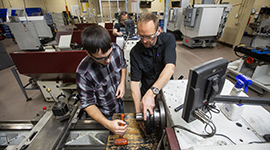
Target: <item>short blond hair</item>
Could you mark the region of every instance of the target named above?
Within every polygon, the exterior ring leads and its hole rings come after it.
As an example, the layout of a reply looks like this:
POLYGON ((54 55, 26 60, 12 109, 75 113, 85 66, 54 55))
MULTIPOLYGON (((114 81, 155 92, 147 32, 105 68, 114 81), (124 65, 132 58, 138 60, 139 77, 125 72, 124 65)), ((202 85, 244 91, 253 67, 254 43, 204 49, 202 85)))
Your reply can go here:
POLYGON ((138 24, 141 22, 148 22, 153 21, 155 26, 155 29, 158 30, 159 24, 159 20, 157 16, 151 12, 145 12, 147 13, 143 13, 142 16, 141 14, 138 20, 138 24))

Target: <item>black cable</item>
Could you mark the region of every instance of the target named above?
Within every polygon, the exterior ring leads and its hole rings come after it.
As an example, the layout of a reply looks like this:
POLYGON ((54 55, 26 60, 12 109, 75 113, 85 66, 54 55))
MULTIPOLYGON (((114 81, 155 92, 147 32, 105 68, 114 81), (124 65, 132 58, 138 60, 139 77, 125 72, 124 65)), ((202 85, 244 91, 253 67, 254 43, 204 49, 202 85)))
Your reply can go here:
POLYGON ((249 142, 248 144, 259 143, 270 143, 270 142, 264 141, 251 141, 253 142, 249 142))
POLYGON ((207 108, 207 112, 208 112, 210 116, 209 115, 209 119, 212 119, 212 115, 211 111, 208 110, 208 108, 207 108))
POLYGON ((214 113, 219 114, 220 112, 220 110, 216 108, 215 102, 213 105, 208 105, 208 110, 213 112, 214 113))
POLYGON ((213 128, 209 123, 210 128, 211 126, 212 132, 213 133, 207 134, 200 134, 193 131, 183 126, 179 125, 174 125, 170 127, 175 128, 177 128, 185 130, 191 133, 199 136, 205 138, 209 138, 215 135, 216 129, 215 125, 212 123, 213 124, 213 128))
MULTIPOLYGON (((217 109, 215 105, 215 104, 211 105, 208 105, 207 109, 209 112, 211 116, 209 117, 211 120, 212 116, 211 111, 214 113, 218 113, 216 114, 220 113, 220 110, 217 109)), ((237 144, 231 140, 228 136, 221 134, 216 134, 214 135, 221 136, 222 136, 226 138, 232 143, 235 145, 237 144)), ((204 131, 208 134, 210 134, 206 129, 209 125, 210 124, 206 124, 205 128, 204 126, 204 131)))
POLYGON ((232 144, 236 145, 236 143, 232 141, 229 137, 223 134, 214 134, 217 136, 222 136, 228 139, 232 144))
MULTIPOLYGON (((174 125, 170 127, 173 128, 177 128, 185 130, 191 133, 199 136, 205 138, 209 138, 215 135, 216 131, 216 127, 209 117, 202 112, 203 111, 199 111, 194 114, 202 121, 202 122, 207 124, 204 129, 205 129, 205 130, 207 134, 200 134, 193 131, 183 126, 179 125, 174 125), (206 131, 206 127, 208 126, 210 127, 212 131, 211 133, 206 131)), ((163 128, 163 132, 160 140, 157 147, 157 150, 159 150, 163 139, 166 133, 166 130, 164 129, 163 128)))
MULTIPOLYGON (((227 138, 232 144, 236 145, 236 144, 232 139, 227 136, 223 134, 216 134, 216 128, 213 122, 211 121, 209 122, 205 122, 206 123, 206 127, 205 125, 204 130, 207 134, 200 134, 193 131, 183 126, 179 125, 174 125, 170 127, 173 128, 177 128, 185 130, 193 134, 200 136, 204 138, 209 138, 215 136, 213 135, 220 136, 227 138), (210 132, 209 132, 205 129, 209 126, 210 127, 212 131, 210 132)), ((211 105, 207 105, 207 108, 206 108, 210 114, 210 117, 208 116, 209 119, 213 118, 212 117, 211 111, 215 113, 220 113, 220 110, 217 109, 215 105, 215 104, 211 105)), ((268 143, 270 142, 254 141, 253 142, 249 142, 248 144, 259 143, 268 143)), ((158 145, 158 149, 159 149, 163 138, 166 132, 165 133, 163 129, 163 131, 162 138, 159 143, 158 145)), ((200 120, 204 122, 204 120, 205 119, 200 118, 200 116, 198 116, 200 120)), ((206 121, 208 121, 207 119, 206 121)))
POLYGON ((206 124, 205 128, 204 126, 204 131, 208 134, 213 134, 209 132, 205 129, 209 126, 211 129, 213 133, 214 128, 213 130, 213 127, 208 124, 206 124))
POLYGON ((219 114, 220 112, 220 110, 216 108, 210 107, 209 110, 214 113, 219 114))
POLYGON ((210 134, 206 129, 208 125, 207 123, 204 128, 204 131, 208 134, 210 134))
POLYGON ((213 105, 206 105, 206 108, 207 112, 205 113, 209 113, 210 116, 208 116, 211 120, 212 118, 212 113, 211 112, 218 114, 220 113, 220 110, 216 108, 215 103, 211 104, 213 105))
MULTIPOLYGON (((207 105, 207 109, 210 115, 209 119, 210 118, 211 120, 212 116, 211 111, 218 114, 219 112, 220 114, 220 110, 216 108, 215 103, 212 105, 207 105)), ((227 136, 223 134, 214 134, 217 136, 222 136, 228 139, 232 144, 236 145, 236 144, 232 139, 227 136)), ((213 128, 208 124, 206 124, 205 128, 204 126, 204 131, 208 134, 212 134, 205 129, 209 126, 210 126, 213 131, 213 128)), ((250 142, 247 144, 260 143, 268 143, 270 142, 256 141, 252 141, 254 142, 250 142)))
MULTIPOLYGON (((191 133, 195 134, 199 136, 201 136, 201 134, 196 133, 184 127, 179 125, 170 126, 173 128, 176 127, 182 129, 183 129, 190 132, 191 131, 191 133)), ((237 145, 236 144, 232 139, 227 136, 223 134, 215 134, 212 136, 216 135, 214 136, 221 136, 227 138, 233 145, 237 145)), ((164 138, 166 132, 164 129, 163 132, 161 139, 158 144, 157 149, 158 150, 160 149, 161 143, 163 138, 164 138)), ((270 142, 256 141, 251 141, 253 142, 249 142, 248 144, 259 143, 268 143, 270 142)), ((208 124, 207 124, 204 129, 204 131, 210 135, 213 133, 210 133, 206 130, 207 126, 210 126, 213 131, 213 128, 208 124)), ((205 138, 206 138, 204 134, 202 137, 205 138)))

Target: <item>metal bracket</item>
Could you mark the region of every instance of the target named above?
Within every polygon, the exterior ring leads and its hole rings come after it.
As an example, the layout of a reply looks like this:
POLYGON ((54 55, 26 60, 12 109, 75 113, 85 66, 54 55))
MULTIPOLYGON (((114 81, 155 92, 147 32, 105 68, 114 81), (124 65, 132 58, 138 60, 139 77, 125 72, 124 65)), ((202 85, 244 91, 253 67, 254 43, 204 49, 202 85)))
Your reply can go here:
POLYGON ((39 86, 36 88, 31 88, 27 87, 31 84, 30 82, 25 85, 24 86, 21 80, 17 71, 17 69, 18 68, 14 67, 12 68, 11 69, 11 70, 15 78, 21 89, 23 93, 26 98, 26 101, 32 100, 32 98, 27 96, 26 90, 40 90, 41 94, 42 93, 40 88, 39 86))

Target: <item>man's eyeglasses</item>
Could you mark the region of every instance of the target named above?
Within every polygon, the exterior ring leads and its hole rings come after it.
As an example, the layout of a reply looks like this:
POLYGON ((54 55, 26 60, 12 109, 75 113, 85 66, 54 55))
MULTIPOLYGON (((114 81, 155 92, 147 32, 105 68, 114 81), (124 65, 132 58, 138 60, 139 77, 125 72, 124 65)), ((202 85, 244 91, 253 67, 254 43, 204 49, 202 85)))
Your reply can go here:
POLYGON ((140 36, 138 33, 137 36, 140 40, 141 39, 149 40, 152 39, 157 36, 158 32, 158 28, 156 32, 156 33, 152 35, 148 36, 140 36))
POLYGON ((121 19, 121 21, 125 21, 129 19, 121 19))
POLYGON ((97 60, 101 60, 105 61, 111 57, 113 50, 107 57, 103 57, 99 58, 94 57, 91 53, 89 53, 93 58, 97 60))

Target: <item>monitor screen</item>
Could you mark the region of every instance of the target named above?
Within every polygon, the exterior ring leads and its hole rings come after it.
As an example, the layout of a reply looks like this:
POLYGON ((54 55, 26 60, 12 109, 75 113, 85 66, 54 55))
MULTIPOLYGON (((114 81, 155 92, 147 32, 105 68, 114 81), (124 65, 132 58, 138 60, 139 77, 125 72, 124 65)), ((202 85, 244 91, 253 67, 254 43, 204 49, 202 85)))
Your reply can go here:
POLYGON ((140 8, 151 8, 151 1, 140 1, 140 8))
POLYGON ((181 7, 181 1, 171 1, 172 8, 173 7, 181 7))
POLYGON ((216 95, 220 94, 224 84, 226 76, 226 73, 228 62, 229 61, 223 58, 218 58, 213 60, 212 60, 202 64, 190 69, 187 88, 185 98, 182 117, 186 122, 190 122, 196 119, 194 115, 194 111, 199 108, 203 111, 206 112, 209 104, 216 95))

